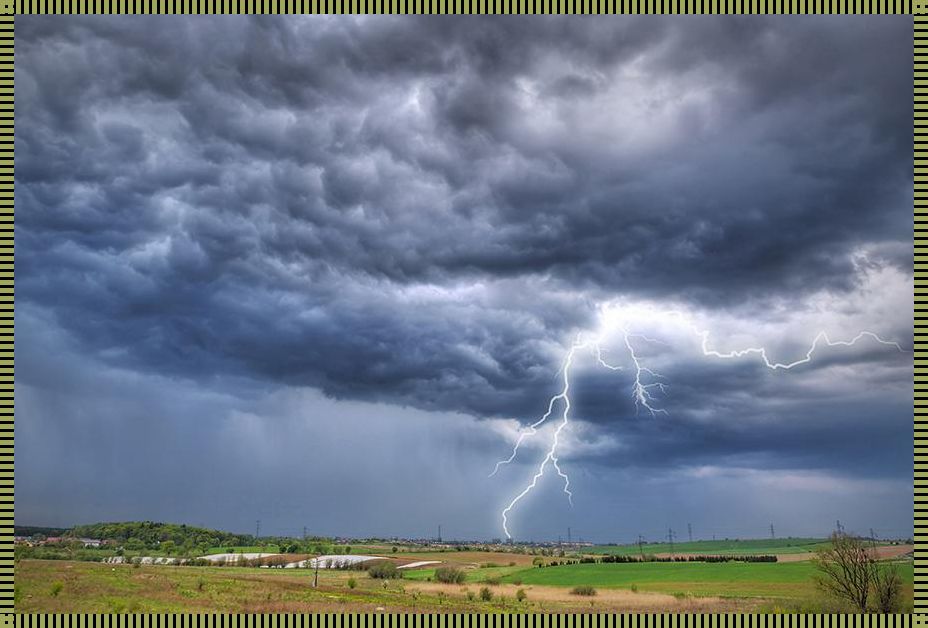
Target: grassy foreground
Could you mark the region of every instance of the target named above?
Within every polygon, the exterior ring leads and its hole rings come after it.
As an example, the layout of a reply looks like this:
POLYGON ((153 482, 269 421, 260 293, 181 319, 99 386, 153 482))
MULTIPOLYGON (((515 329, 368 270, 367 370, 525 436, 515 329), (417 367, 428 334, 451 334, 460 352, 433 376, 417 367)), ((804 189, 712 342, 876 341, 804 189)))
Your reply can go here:
MULTIPOLYGON (((815 569, 810 562, 766 563, 639 563, 579 564, 539 568, 522 565, 468 567, 464 584, 442 584, 434 581, 434 569, 409 570, 401 580, 374 580, 362 571, 319 570, 319 588, 311 587, 311 571, 228 567, 130 566, 59 560, 53 561, 22 559, 16 564, 15 603, 17 612, 521 612, 618 611, 641 612, 742 612, 760 610, 833 610, 817 595, 813 580, 815 569), (573 588, 584 585, 595 587, 597 594, 589 599, 570 594, 573 588), (481 589, 488 589, 491 599, 481 599, 481 589), (520 590, 525 600, 516 600, 520 590)), ((898 563, 905 585, 903 610, 911 610, 913 573, 911 560, 898 563)))

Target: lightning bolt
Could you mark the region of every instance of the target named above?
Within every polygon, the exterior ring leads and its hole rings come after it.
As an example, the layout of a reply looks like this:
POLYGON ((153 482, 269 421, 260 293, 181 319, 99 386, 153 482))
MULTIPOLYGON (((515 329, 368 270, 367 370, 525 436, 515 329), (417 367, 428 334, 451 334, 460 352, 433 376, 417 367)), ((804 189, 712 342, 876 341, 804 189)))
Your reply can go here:
MULTIPOLYGON (((534 489, 550 464, 564 481, 563 491, 567 496, 571 507, 573 494, 570 490, 570 478, 559 466, 558 448, 562 431, 568 426, 571 406, 570 391, 570 372, 578 351, 590 349, 598 365, 613 371, 622 371, 623 367, 606 362, 600 338, 585 341, 579 336, 566 353, 561 369, 562 389, 549 399, 546 412, 536 421, 520 432, 509 458, 497 462, 490 477, 495 476, 501 466, 510 464, 514 461, 524 440, 537 434, 538 430, 553 414, 558 401, 562 406, 561 419, 552 435, 549 447, 531 480, 509 503, 501 512, 502 526, 507 538, 511 539, 508 516, 516 505, 534 489)), ((819 332, 814 338, 804 357, 791 362, 772 362, 765 347, 752 347, 724 352, 709 348, 709 331, 699 331, 692 323, 688 326, 701 340, 701 349, 704 356, 722 359, 736 359, 748 356, 759 356, 766 367, 772 370, 787 370, 811 362, 816 351, 823 344, 828 347, 853 346, 863 339, 868 338, 880 344, 892 347, 903 353, 904 349, 896 342, 885 340, 875 333, 863 330, 850 340, 832 341, 825 331, 819 332)), ((651 343, 667 344, 662 341, 629 331, 627 327, 621 326, 622 342, 634 369, 632 392, 637 414, 643 408, 653 417, 659 414, 668 414, 665 409, 657 407, 655 393, 665 394, 667 389, 663 376, 643 364, 632 340, 638 339, 651 343)), ((670 315, 679 316, 679 312, 673 311, 670 315)))

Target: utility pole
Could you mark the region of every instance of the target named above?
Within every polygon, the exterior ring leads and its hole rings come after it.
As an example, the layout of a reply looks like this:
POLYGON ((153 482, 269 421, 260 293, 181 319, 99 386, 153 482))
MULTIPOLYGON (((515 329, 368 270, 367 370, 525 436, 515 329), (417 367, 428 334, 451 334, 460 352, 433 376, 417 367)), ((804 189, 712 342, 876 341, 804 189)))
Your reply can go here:
POLYGON ((669 541, 670 545, 670 552, 672 558, 674 554, 674 532, 672 528, 668 528, 668 535, 667 537, 669 541))
POLYGON ((770 525, 770 533, 771 539, 775 539, 776 538, 775 535, 774 525, 772 522, 770 525))
POLYGON ((692 526, 690 522, 687 525, 689 542, 693 542, 692 526))
POLYGON ((438 527, 438 534, 437 541, 440 543, 442 540, 441 528, 441 524, 439 524, 438 527))

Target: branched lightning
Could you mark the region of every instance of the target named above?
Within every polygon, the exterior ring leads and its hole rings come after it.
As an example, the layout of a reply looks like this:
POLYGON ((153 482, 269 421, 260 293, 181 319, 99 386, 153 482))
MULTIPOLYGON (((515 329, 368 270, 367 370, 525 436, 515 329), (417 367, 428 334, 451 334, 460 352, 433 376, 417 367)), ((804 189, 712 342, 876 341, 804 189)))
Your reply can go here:
MULTIPOLYGON (((570 478, 559 466, 558 448, 562 431, 568 426, 571 406, 570 391, 571 368, 579 351, 590 350, 597 364, 602 367, 614 371, 621 371, 625 368, 605 361, 601 338, 584 340, 579 336, 566 353, 561 369, 562 386, 560 391, 549 399, 546 412, 536 421, 520 432, 509 457, 498 462, 489 477, 495 476, 501 467, 514 461, 524 440, 537 434, 539 428, 554 414, 556 405, 562 405, 561 418, 551 437, 549 448, 528 485, 510 501, 501 514, 503 529, 508 538, 512 538, 508 526, 508 516, 515 506, 534 489, 550 464, 564 481, 563 490, 572 506, 572 493, 570 489, 570 478)), ((901 352, 905 351, 897 342, 885 340, 873 332, 863 330, 850 340, 832 341, 824 331, 816 335, 804 357, 791 362, 775 362, 770 360, 765 347, 758 347, 722 352, 709 348, 709 331, 700 331, 690 323, 689 328, 700 337, 703 356, 724 359, 735 359, 753 355, 760 356, 765 366, 772 370, 787 370, 811 362, 816 351, 822 344, 830 347, 843 346, 852 346, 864 338, 869 338, 880 344, 893 347, 901 352)), ((667 388, 663 376, 643 364, 632 340, 636 339, 651 343, 667 344, 662 341, 636 333, 630 333, 626 326, 621 326, 621 339, 634 371, 632 393, 637 413, 643 408, 653 417, 659 414, 668 414, 666 410, 657 406, 656 392, 667 393, 667 388)), ((680 315, 677 311, 670 315, 680 315)))

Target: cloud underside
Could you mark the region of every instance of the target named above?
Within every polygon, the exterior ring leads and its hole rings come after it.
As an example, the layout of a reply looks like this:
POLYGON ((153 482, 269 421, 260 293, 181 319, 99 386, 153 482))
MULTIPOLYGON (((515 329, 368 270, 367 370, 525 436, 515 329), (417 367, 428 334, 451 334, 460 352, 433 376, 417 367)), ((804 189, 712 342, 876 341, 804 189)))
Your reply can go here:
MULTIPOLYGON (((703 355, 693 334, 668 329, 641 311, 680 310, 699 322, 722 351, 763 343, 785 359, 800 358, 818 330, 845 339, 867 328, 910 347, 912 318, 911 17, 520 19, 392 18, 22 18, 17 22, 16 237, 20 379, 35 390, 61 390, 72 377, 54 373, 38 350, 79 352, 107 367, 185 381, 243 398, 259 390, 313 388, 332 398, 461 415, 512 426, 538 418, 555 390, 562 352, 579 331, 598 329, 604 302, 633 313, 638 330, 667 344, 641 342, 638 351, 667 378, 666 417, 637 416, 627 372, 602 372, 591 359, 580 366, 575 392, 577 426, 567 449, 594 468, 700 468, 803 469, 864 479, 911 476, 911 357, 873 343, 821 352, 819 363, 775 374, 753 360, 715 362, 703 355)), ((77 402, 90 391, 67 388, 77 402)))

